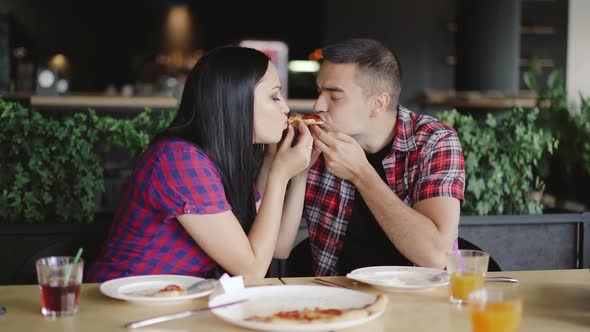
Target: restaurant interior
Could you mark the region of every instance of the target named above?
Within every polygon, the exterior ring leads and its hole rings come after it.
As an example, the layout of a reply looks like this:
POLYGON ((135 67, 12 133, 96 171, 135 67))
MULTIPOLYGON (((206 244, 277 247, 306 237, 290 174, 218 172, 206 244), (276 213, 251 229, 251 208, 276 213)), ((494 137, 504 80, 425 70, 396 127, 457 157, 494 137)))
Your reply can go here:
MULTIPOLYGON (((0 274, 0 331, 115 331, 158 323, 159 331, 337 331, 590 331, 590 125, 590 0, 425 0, 403 1, 308 0, 280 3, 268 0, 228 2, 185 0, 73 1, 1 0, 0 5, 0 248, 3 264, 0 274), (278 70, 282 94, 292 112, 312 114, 318 93, 316 79, 322 64, 322 46, 350 38, 374 38, 392 50, 400 61, 402 87, 399 103, 413 112, 434 117, 451 125, 457 131, 465 159, 465 198, 462 202, 456 249, 444 271, 414 267, 369 267, 338 276, 315 275, 312 263, 318 256, 305 219, 301 223, 289 258, 272 260, 264 278, 221 277, 209 282, 208 289, 184 293, 175 298, 146 299, 130 282, 81 283, 82 274, 98 255, 137 162, 153 136, 173 120, 189 72, 209 50, 231 44, 254 48, 268 55, 278 70), (56 320, 45 297, 39 307, 40 261, 48 257, 75 256, 65 279, 76 278, 78 260, 84 258, 73 311, 56 320), (256 316, 315 307, 344 309, 379 303, 381 293, 388 298, 382 308, 365 310, 363 318, 286 325, 256 316), (453 278, 472 266, 485 264, 480 282, 488 293, 458 291, 470 282, 453 278), (504 307, 492 309, 474 303, 489 303, 498 291, 504 307), (459 250, 484 253, 485 262, 459 255, 459 250), (147 322, 143 319, 175 313, 175 317, 147 322), (517 288, 517 300, 509 299, 517 288), (497 310, 490 317, 485 310, 497 310)), ((167 281, 188 289, 199 278, 177 275, 167 281)), ((157 276, 145 276, 144 282, 163 287, 157 276)))

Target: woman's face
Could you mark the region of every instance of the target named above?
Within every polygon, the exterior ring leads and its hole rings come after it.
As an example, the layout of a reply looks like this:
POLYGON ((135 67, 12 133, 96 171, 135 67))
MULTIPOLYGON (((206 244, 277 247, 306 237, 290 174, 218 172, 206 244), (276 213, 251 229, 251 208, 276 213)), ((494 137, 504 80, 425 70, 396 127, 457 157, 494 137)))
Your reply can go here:
POLYGON ((269 61, 268 67, 266 73, 258 83, 255 89, 254 98, 254 133, 253 142, 259 144, 265 144, 276 143, 281 140, 283 131, 287 128, 288 122, 287 114, 289 109, 280 91, 281 87, 278 74, 273 64, 269 61))

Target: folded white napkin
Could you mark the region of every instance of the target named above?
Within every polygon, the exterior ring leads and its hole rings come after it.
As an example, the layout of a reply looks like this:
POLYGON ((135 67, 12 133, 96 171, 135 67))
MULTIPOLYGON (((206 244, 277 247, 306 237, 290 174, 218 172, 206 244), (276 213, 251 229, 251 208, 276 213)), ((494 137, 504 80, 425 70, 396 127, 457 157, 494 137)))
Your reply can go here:
POLYGON ((226 273, 219 278, 219 281, 224 291, 224 293, 229 293, 238 291, 244 289, 244 283, 243 278, 244 277, 240 276, 231 277, 226 273))

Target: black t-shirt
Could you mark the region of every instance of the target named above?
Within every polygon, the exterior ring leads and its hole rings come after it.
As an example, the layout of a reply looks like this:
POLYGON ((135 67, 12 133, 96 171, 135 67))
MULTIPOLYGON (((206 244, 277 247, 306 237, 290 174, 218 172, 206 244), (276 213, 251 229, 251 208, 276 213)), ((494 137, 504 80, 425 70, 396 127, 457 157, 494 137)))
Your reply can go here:
MULTIPOLYGON (((342 252, 338 261, 337 269, 340 274, 345 274, 355 269, 370 266, 397 265, 410 266, 414 264, 403 256, 397 249, 389 239, 376 220, 357 189, 355 196, 351 218, 348 224, 342 252)), ((369 162, 379 175, 384 182, 387 183, 386 178, 385 171, 382 165, 382 161, 388 154, 391 150, 392 141, 383 148, 383 149, 376 153, 366 155, 369 162)))

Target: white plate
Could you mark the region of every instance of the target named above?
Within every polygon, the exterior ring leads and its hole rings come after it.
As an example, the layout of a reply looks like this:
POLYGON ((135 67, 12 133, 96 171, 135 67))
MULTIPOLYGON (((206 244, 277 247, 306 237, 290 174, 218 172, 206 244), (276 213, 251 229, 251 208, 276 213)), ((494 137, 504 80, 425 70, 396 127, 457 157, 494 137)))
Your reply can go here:
POLYGON ((156 297, 149 295, 154 293, 170 284, 175 284, 181 287, 185 288, 203 279, 196 277, 180 275, 148 275, 144 276, 127 277, 110 280, 100 285, 100 291, 105 295, 116 299, 125 300, 133 303, 153 305, 175 304, 208 295, 214 290, 209 290, 201 292, 197 292, 185 295, 166 297, 156 297))
POLYGON ((348 278, 370 284, 379 289, 385 291, 413 291, 430 289, 435 287, 447 285, 448 281, 444 270, 440 270, 431 268, 400 266, 377 266, 375 267, 368 267, 354 270, 346 275, 348 278))
POLYGON ((244 319, 253 315, 263 316, 269 316, 279 311, 310 309, 317 307, 341 309, 364 306, 375 301, 377 296, 370 294, 341 288, 305 285, 286 285, 282 286, 266 286, 247 288, 233 292, 210 297, 209 306, 218 305, 242 299, 248 299, 248 302, 212 310, 213 313, 222 319, 242 327, 265 331, 303 332, 318 331, 327 331, 341 329, 356 326, 372 320, 380 316, 384 311, 377 312, 368 317, 356 320, 330 323, 305 324, 299 325, 248 321, 244 319))

